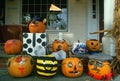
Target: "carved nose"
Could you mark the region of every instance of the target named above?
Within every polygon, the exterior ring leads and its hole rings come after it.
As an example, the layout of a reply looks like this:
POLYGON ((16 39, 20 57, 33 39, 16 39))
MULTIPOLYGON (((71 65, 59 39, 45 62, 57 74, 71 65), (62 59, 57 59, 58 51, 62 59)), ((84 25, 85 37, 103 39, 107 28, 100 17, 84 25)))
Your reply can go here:
POLYGON ((76 66, 75 65, 74 70, 77 70, 76 66))

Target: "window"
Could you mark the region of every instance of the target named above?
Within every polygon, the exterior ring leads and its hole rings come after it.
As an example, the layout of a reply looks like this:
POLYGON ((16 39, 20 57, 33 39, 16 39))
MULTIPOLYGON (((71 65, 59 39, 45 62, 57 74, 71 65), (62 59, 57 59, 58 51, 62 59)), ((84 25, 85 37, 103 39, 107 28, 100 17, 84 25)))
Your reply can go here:
MULTIPOLYGON (((22 17, 29 16, 31 17, 29 18, 33 18, 35 16, 39 16, 41 19, 42 20, 46 19, 46 23, 47 31, 66 31, 68 30, 67 21, 68 23, 67 16, 67 9, 68 11, 67 6, 67 0, 22 0, 22 17), (50 11, 51 6, 56 8, 61 9, 61 11, 51 10, 50 11)), ((22 23, 24 23, 24 20, 22 20, 22 23)))

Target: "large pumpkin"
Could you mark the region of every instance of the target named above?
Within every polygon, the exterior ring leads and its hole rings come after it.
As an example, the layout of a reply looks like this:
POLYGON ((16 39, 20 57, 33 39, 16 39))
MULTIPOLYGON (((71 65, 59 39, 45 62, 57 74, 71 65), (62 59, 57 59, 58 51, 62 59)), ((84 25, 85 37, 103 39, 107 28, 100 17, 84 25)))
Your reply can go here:
POLYGON ((81 60, 77 58, 69 57, 71 58, 67 58, 62 61, 62 69, 61 67, 62 71, 62 72, 65 76, 74 78, 77 77, 81 76, 83 72, 83 65, 81 60))
POLYGON ((7 40, 5 43, 4 48, 5 53, 10 54, 19 54, 22 50, 22 42, 20 40, 16 39, 9 39, 11 40, 7 40))
POLYGON ((66 53, 68 50, 68 45, 67 41, 63 40, 64 41, 58 40, 54 40, 54 42, 52 44, 52 48, 54 52, 61 50, 65 51, 66 53))
POLYGON ((93 60, 89 60, 88 65, 88 70, 89 70, 88 74, 92 77, 98 80, 110 80, 112 78, 112 74, 110 64, 108 61, 103 61, 93 60))
POLYGON ((95 51, 100 51, 101 46, 99 41, 95 39, 91 39, 89 40, 88 41, 87 39, 86 44, 88 51, 97 52, 95 51))
POLYGON ((44 56, 37 57, 36 66, 37 74, 43 77, 51 77, 55 75, 56 75, 58 67, 58 62, 53 55, 42 55, 44 56))
POLYGON ((31 71, 32 73, 33 65, 33 60, 31 56, 27 55, 18 55, 14 57, 11 57, 8 61, 8 71, 11 76, 16 77, 25 77, 29 75, 30 75, 31 71))
POLYGON ((29 25, 29 31, 32 33, 44 33, 46 29, 46 27, 44 23, 40 21, 34 21, 36 20, 32 21, 29 25))

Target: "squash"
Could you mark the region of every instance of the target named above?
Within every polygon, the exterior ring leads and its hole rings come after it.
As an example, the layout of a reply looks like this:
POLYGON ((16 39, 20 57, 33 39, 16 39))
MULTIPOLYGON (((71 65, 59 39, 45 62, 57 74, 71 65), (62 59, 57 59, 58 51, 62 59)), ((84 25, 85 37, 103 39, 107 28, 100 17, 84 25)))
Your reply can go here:
POLYGON ((5 53, 10 54, 19 54, 22 50, 22 42, 20 40, 16 39, 9 39, 11 40, 7 40, 5 43, 4 48, 5 53))
POLYGON ((64 50, 63 51, 67 52, 69 47, 68 48, 68 44, 67 41, 63 40, 64 41, 58 40, 54 40, 54 42, 52 44, 52 49, 55 53, 56 52, 60 50, 64 50))
POLYGON ((33 69, 34 64, 32 63, 34 62, 31 56, 27 55, 16 55, 18 56, 11 57, 8 61, 8 71, 11 76, 16 77, 25 77, 31 74, 31 73, 33 69))
POLYGON ((88 72, 89 70, 88 75, 98 80, 106 80, 104 81, 108 80, 107 81, 111 79, 113 75, 111 70, 110 63, 107 61, 91 60, 89 60, 88 65, 88 72))
POLYGON ((51 77, 56 75, 58 68, 58 62, 53 55, 45 55, 37 57, 36 64, 36 70, 38 75, 42 77, 51 77))
POLYGON ((62 72, 65 76, 75 78, 81 76, 83 72, 83 66, 82 62, 79 58, 75 57, 77 58, 70 57, 65 59, 62 61, 62 68, 61 66, 62 72))
POLYGON ((37 21, 33 20, 34 21, 30 22, 29 27, 29 32, 32 33, 44 33, 46 29, 46 25, 42 22, 41 21, 37 21))
POLYGON ((100 51, 101 46, 99 41, 95 39, 91 39, 86 41, 86 45, 89 52, 90 51, 95 52, 100 51))

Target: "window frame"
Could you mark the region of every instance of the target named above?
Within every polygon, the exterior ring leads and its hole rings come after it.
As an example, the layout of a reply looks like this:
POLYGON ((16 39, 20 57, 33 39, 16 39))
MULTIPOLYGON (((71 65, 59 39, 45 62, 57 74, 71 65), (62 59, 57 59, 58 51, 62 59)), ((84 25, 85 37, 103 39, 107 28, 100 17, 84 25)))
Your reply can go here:
MULTIPOLYGON (((65 6, 67 7, 61 10, 66 10, 66 12, 64 13, 61 11, 58 15, 60 16, 60 15, 63 15, 63 17, 61 16, 62 20, 61 22, 66 24, 64 24, 64 28, 63 29, 61 28, 61 29, 48 29, 48 21, 46 25, 47 28, 46 29, 47 32, 51 32, 52 31, 52 32, 68 32, 69 28, 68 28, 68 0, 66 0, 65 6), (63 17, 65 17, 63 18, 63 17), (65 16, 64 16, 65 15, 65 16)), ((23 6, 25 6, 25 4, 23 5, 23 2, 22 1, 25 1, 25 0, 21 0, 21 7, 22 7, 22 9, 21 9, 22 13, 21 14, 22 14, 22 19, 21 22, 22 24, 25 24, 25 23, 23 23, 23 16, 25 16, 25 14, 24 13, 25 11, 23 11, 24 9, 23 9, 23 6), (24 14, 24 15, 23 14, 24 14)), ((51 11, 48 11, 46 10, 45 14, 46 13, 46 22, 48 20, 48 16, 51 13, 51 11)), ((58 7, 58 4, 53 4, 58 7)), ((31 19, 33 18, 33 16, 32 17, 30 15, 31 19)), ((47 4, 51 5, 48 2, 47 4)), ((40 0, 40 1, 44 1, 44 0, 40 0)), ((31 9, 27 9, 27 10, 31 10, 31 9)), ((40 12, 40 13, 44 13, 44 12, 40 12)), ((54 13, 58 13, 58 12, 54 12, 54 13)), ((56 0, 53 0, 53 1, 56 1, 56 0)), ((28 4, 26 4, 26 7, 28 4)), ((42 5, 45 5, 45 4, 42 4, 42 5)), ((59 5, 62 5, 62 4, 59 4, 59 5)), ((60 27, 63 27, 60 25, 60 27)), ((38 6, 39 4, 37 4, 38 6)), ((46 9, 48 9, 48 7, 46 9)), ((29 11, 27 11, 29 13, 29 11)), ((34 10, 33 12, 35 12, 34 10)), ((48 0, 45 0, 48 1, 48 0)), ((62 0, 59 1, 62 1, 62 0)), ((35 13, 34 16, 35 16, 35 13)), ((29 0, 28 0, 29 1, 29 0)), ((37 0, 36 0, 37 1, 37 0)), ((50 1, 50 0, 49 0, 50 1)), ((63 1, 64 1, 64 0, 63 1)), ((29 4, 30 5, 30 4, 29 4)), ((36 5, 36 4, 35 4, 36 5)), ((49 7, 50 8, 50 7, 49 7)), ((60 8, 60 7, 59 8, 60 8)), ((51 28, 52 28, 52 27, 51 28)))

